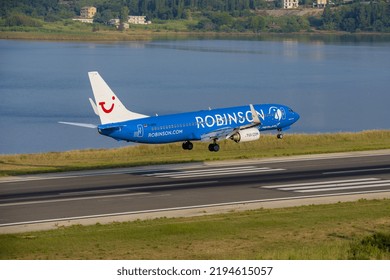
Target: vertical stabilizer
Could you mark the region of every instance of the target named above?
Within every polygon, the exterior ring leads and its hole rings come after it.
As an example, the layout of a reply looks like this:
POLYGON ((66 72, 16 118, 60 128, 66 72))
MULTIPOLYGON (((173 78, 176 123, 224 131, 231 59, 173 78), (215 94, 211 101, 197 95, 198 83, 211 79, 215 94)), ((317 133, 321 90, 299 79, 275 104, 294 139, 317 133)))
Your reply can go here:
POLYGON ((102 124, 112 123, 143 118, 148 117, 148 116, 141 114, 135 113, 128 110, 126 108, 119 99, 101 77, 98 72, 88 72, 89 77, 94 96, 95 97, 96 105, 92 107, 98 110, 94 112, 99 115, 102 124))

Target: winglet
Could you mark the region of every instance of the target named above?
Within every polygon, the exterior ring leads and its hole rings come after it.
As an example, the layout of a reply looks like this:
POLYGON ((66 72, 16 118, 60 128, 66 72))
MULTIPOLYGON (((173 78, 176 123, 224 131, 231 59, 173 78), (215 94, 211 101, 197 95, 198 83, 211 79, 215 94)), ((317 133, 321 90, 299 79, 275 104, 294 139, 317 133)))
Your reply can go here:
POLYGON ((89 99, 89 100, 93 109, 95 114, 99 116, 98 110, 96 105, 94 101, 90 98, 89 99))
POLYGON ((251 112, 253 120, 253 124, 261 124, 261 122, 255 109, 254 110, 254 106, 251 104, 249 104, 249 105, 251 112))

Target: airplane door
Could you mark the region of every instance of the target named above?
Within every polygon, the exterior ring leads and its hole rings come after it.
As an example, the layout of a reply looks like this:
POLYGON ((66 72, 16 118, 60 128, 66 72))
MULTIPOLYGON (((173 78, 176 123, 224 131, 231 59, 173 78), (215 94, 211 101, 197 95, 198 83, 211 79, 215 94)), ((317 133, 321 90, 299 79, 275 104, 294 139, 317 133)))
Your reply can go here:
POLYGON ((282 107, 279 109, 281 113, 281 119, 284 120, 286 119, 286 112, 284 108, 285 107, 282 107))

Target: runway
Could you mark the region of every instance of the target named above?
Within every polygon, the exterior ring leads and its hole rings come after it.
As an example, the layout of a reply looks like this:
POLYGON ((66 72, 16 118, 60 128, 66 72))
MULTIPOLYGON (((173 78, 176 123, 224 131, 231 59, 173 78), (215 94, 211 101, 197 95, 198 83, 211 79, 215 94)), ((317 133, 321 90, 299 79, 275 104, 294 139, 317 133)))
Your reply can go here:
POLYGON ((0 178, 0 232, 8 232, 52 228, 56 226, 80 223, 85 224, 132 220, 139 218, 150 218, 168 216, 199 215, 210 213, 264 207, 280 207, 291 205, 326 203, 363 198, 374 198, 390 197, 390 150, 278 158, 261 160, 245 160, 154 166, 51 174, 0 178))

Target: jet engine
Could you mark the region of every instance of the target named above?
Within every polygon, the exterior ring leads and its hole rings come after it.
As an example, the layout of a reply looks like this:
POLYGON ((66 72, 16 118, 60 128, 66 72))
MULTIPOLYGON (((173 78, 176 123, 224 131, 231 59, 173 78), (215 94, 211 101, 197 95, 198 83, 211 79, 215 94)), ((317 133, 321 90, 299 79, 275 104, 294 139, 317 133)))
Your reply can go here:
POLYGON ((247 129, 239 130, 239 131, 231 136, 230 139, 236 142, 237 143, 242 142, 246 142, 258 140, 260 137, 260 131, 256 128, 249 128, 247 129))

